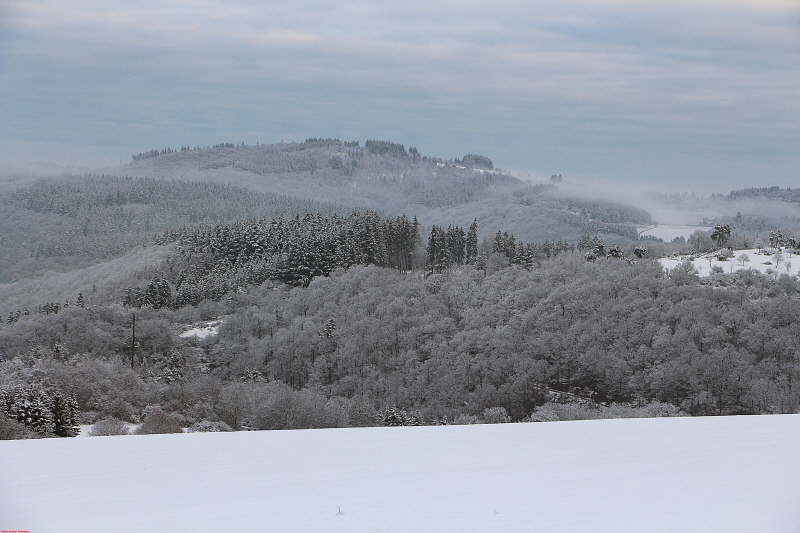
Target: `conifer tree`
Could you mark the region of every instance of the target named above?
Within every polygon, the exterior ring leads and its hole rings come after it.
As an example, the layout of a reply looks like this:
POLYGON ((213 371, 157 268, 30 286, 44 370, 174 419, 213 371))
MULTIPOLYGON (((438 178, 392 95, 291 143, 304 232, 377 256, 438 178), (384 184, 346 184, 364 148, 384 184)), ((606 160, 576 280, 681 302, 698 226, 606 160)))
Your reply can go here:
POLYGON ((469 228, 466 238, 465 248, 466 264, 474 264, 478 256, 478 250, 477 219, 474 219, 469 228))
POLYGON ((60 437, 73 437, 77 436, 79 432, 78 421, 78 406, 74 397, 68 396, 59 391, 54 391, 51 395, 51 409, 54 434, 60 437))

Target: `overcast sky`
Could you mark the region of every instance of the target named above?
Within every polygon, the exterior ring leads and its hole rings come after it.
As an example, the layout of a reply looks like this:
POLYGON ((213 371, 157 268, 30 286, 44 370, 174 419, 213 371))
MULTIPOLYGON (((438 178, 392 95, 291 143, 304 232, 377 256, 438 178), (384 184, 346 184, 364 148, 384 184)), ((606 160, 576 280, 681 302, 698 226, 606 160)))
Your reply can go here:
POLYGON ((418 147, 423 154, 449 158, 477 152, 491 157, 497 166, 541 178, 557 172, 567 178, 659 183, 683 190, 728 192, 731 188, 769 185, 800 186, 800 4, 797 0, 545 1, 282 1, 65 1, 0 1, 0 161, 93 165, 129 162, 132 154, 154 148, 206 145, 222 142, 268 143, 322 137, 389 140, 418 147))

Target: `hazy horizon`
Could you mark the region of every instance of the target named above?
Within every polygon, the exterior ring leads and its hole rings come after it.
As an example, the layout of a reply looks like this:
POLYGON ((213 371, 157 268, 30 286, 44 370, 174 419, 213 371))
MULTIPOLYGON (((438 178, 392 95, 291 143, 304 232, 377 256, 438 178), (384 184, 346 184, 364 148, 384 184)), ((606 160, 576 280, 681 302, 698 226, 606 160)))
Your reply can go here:
POLYGON ((448 158, 481 152, 522 178, 544 179, 554 172, 576 182, 642 186, 706 193, 769 185, 791 186, 800 183, 800 7, 791 1, 678 2, 669 4, 579 0, 566 2, 414 2, 392 5, 368 3, 276 2, 264 7, 241 2, 193 1, 158 3, 11 1, 0 7, 0 91, 0 163, 44 162, 92 168, 130 162, 131 154, 156 148, 235 143, 273 143, 331 136, 346 140, 384 139, 415 146, 424 154, 448 158))

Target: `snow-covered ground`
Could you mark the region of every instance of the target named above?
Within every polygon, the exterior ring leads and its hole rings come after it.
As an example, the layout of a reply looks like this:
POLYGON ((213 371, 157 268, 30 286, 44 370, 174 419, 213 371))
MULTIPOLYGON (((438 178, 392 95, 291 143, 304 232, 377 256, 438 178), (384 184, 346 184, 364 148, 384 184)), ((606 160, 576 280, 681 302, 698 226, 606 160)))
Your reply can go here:
POLYGON ((660 238, 666 242, 670 242, 677 237, 681 236, 688 240, 689 236, 693 233, 698 230, 705 232, 709 231, 714 228, 702 226, 681 225, 661 224, 653 226, 641 227, 638 229, 642 236, 652 236, 660 238))
POLYGON ((178 335, 182 338, 187 338, 194 337, 198 339, 205 339, 211 336, 215 336, 218 332, 220 325, 224 323, 224 319, 221 320, 211 320, 195 326, 194 326, 178 335))
MULTIPOLYGON (((89 434, 94 426, 93 424, 87 424, 83 425, 79 425, 79 434, 75 437, 89 437, 89 434)), ((128 431, 132 434, 137 430, 140 424, 126 423, 128 431)), ((1 529, 0 533, 2 533, 1 529)))
MULTIPOLYGON (((744 269, 753 269, 763 273, 771 270, 779 274, 786 273, 795 276, 800 268, 800 257, 784 250, 779 261, 772 252, 759 253, 759 249, 733 250, 734 256, 721 262, 712 254, 705 254, 692 260, 692 263, 702 277, 708 275, 714 266, 719 266, 726 273, 744 269), (746 256, 746 260, 742 260, 744 255, 746 256)), ((690 256, 676 256, 678 257, 662 258, 658 260, 668 270, 673 268, 690 256)))
POLYGON ((47 532, 117 531, 336 532, 614 532, 663 532, 776 533, 800 531, 800 415, 674 418, 460 426, 185 434, 18 441, 0 441, 0 528, 47 532))

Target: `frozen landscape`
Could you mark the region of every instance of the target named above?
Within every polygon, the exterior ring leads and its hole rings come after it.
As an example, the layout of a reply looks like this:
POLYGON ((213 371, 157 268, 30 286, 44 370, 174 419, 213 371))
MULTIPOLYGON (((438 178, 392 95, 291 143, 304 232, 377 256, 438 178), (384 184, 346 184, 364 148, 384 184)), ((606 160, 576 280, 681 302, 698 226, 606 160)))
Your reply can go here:
POLYGON ((714 267, 721 268, 725 274, 741 270, 751 269, 765 274, 770 273, 796 275, 800 266, 800 260, 792 253, 786 250, 779 252, 772 250, 746 249, 732 251, 732 256, 724 260, 720 260, 715 253, 677 255, 670 257, 660 258, 659 261, 667 271, 688 260, 697 270, 700 276, 708 276, 714 267), (780 254, 776 260, 776 252, 780 254))
POLYGON ((662 239, 667 243, 678 237, 682 237, 687 240, 691 234, 696 231, 711 231, 713 228, 705 226, 681 225, 657 224, 657 225, 639 228, 640 236, 650 236, 662 239))
POLYGON ((800 533, 800 257, 800 2, 789 0, 662 2, 235 2, 159 2, 7 0, 0 8, 0 533, 165 532, 800 533))
POLYGON ((488 425, 276 431, 0 441, 0 528, 44 532, 113 531, 121 532, 162 531, 430 532, 435 531, 482 532, 723 532, 798 532, 800 522, 800 415, 673 418, 488 425))

